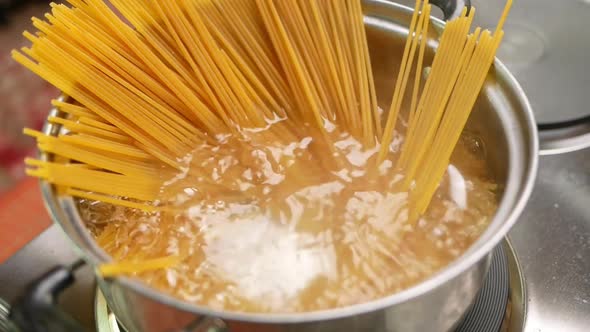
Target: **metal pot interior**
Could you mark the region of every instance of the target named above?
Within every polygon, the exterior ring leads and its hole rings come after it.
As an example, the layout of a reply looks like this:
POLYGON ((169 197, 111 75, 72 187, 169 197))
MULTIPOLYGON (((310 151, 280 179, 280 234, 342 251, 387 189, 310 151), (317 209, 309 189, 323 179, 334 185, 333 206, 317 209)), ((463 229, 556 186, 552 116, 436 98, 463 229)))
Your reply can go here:
MULTIPOLYGON (((321 312, 298 314, 276 314, 268 315, 223 313, 186 303, 161 293, 144 285, 139 281, 128 278, 118 278, 112 281, 155 300, 185 311, 230 319, 262 322, 311 321, 344 317, 358 313, 368 312, 395 305, 417 297, 444 284, 478 262, 490 252, 506 234, 520 213, 532 189, 537 165, 537 136, 535 123, 528 101, 514 78, 500 62, 496 61, 468 123, 467 129, 481 137, 485 145, 487 161, 501 188, 499 192, 499 208, 487 230, 465 254, 429 279, 402 292, 368 303, 321 312)), ((367 31, 377 89, 383 109, 389 103, 411 16, 412 9, 384 0, 364 0, 364 6, 367 31)), ((54 187, 42 182, 42 190, 47 207, 55 221, 62 227, 87 261, 94 265, 108 260, 108 256, 95 242, 85 228, 72 199, 68 197, 58 197, 54 187)), ((427 52, 426 63, 431 61, 443 22, 434 19, 430 34, 429 48, 427 52)), ((52 124, 47 124, 44 131, 56 135, 60 128, 52 124)), ((64 116, 57 110, 52 110, 51 115, 64 116)), ((45 159, 51 161, 52 155, 41 155, 45 159)))

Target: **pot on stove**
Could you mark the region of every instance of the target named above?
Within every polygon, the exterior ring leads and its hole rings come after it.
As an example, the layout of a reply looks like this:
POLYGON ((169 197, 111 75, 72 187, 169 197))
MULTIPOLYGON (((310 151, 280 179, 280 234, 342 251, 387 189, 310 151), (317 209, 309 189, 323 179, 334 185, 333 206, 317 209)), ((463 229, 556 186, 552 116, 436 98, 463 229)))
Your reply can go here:
MULTIPOLYGON (((493 251, 517 220, 531 193, 537 169, 538 141, 536 126, 530 105, 520 86, 502 63, 496 60, 469 121, 468 128, 487 142, 486 158, 501 187, 499 207, 488 228, 470 249, 454 262, 425 281, 399 293, 367 303, 318 312, 286 314, 263 314, 229 313, 187 303, 154 290, 131 278, 98 279, 99 286, 109 306, 123 327, 130 331, 282 331, 387 331, 448 331, 454 328, 469 308, 481 288, 490 264, 493 251)), ((44 319, 69 329, 78 329, 77 325, 54 308, 51 294, 55 295, 71 282, 73 267, 54 269, 32 287, 13 312, 13 316, 24 326, 23 330, 32 331, 43 329, 43 323, 35 322, 36 309, 47 313, 44 319)), ((412 9, 384 0, 364 0, 365 17, 371 53, 380 52, 387 48, 380 45, 403 44, 412 13, 412 9)), ((63 229, 79 251, 85 262, 94 266, 107 261, 108 257, 95 242, 85 227, 71 198, 59 197, 51 185, 42 182, 43 197, 52 217, 63 229)), ((466 2, 456 1, 433 0, 443 11, 447 19, 457 15, 466 2)), ((436 46, 437 29, 443 26, 443 20, 433 19, 434 30, 429 43, 430 53, 436 46)), ((47 123, 44 129, 45 133, 56 135, 60 129, 59 125, 47 123)), ((50 115, 63 116, 55 108, 50 115)), ((42 155, 49 161, 52 155, 42 155)))

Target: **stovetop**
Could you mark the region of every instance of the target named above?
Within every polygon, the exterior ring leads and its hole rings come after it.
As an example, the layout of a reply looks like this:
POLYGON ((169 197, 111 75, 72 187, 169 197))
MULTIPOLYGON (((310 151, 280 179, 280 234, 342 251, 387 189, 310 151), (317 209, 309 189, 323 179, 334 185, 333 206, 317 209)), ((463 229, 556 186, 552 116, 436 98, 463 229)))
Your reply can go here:
POLYGON ((527 296, 527 331, 590 331, 590 149, 565 154, 541 157, 538 177, 535 188, 527 209, 510 233, 510 237, 521 263, 526 282, 527 296))

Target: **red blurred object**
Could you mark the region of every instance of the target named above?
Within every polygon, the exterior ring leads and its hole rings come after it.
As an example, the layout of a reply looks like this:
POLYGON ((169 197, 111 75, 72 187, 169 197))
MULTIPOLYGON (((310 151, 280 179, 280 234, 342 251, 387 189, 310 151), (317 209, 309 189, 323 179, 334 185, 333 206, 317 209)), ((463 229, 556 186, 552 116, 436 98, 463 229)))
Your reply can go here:
POLYGON ((0 195, 0 264, 10 257, 25 245, 36 237, 43 231, 51 225, 51 221, 46 211, 41 197, 37 180, 32 178, 26 178, 8 191, 0 195))
POLYGON ((0 25, 0 220, 0 264, 50 225, 50 221, 42 202, 37 179, 25 178, 23 160, 26 156, 35 154, 35 141, 23 135, 21 130, 25 127, 40 129, 44 122, 48 111, 51 107, 50 100, 59 94, 57 90, 12 60, 10 50, 30 44, 22 35, 23 30, 31 29, 30 17, 34 16, 41 17, 49 8, 47 3, 41 4, 21 6, 10 11, 5 24, 0 25))
POLYGON ((22 36, 22 32, 31 26, 30 21, 30 16, 42 16, 48 9, 47 5, 33 5, 23 7, 11 12, 9 19, 7 24, 0 26, 0 98, 1 102, 0 107, 0 194, 8 190, 24 177, 24 169, 22 161, 26 156, 34 154, 35 148, 34 140, 23 135, 21 130, 25 127, 40 129, 51 106, 49 101, 58 95, 57 90, 14 61, 10 55, 10 50, 29 44, 22 36))

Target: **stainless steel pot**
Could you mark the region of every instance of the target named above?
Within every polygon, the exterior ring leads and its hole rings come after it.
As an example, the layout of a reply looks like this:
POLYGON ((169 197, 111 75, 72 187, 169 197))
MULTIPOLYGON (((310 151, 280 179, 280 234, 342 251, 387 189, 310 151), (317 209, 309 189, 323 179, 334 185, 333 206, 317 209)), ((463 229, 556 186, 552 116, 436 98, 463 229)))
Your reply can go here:
MULTIPOLYGON (((450 331, 466 312, 480 288, 489 266, 492 251, 500 242, 517 219, 531 193, 537 168, 537 132, 530 105, 519 85, 503 64, 496 61, 477 103, 476 109, 470 119, 468 129, 479 134, 486 143, 487 159, 502 188, 499 208, 488 229, 468 251, 453 263, 429 279, 407 290, 376 301, 338 309, 300 314, 250 314, 222 312, 184 302, 161 293, 129 278, 99 279, 99 285, 110 307, 127 331, 174 331, 184 329, 188 331, 292 331, 450 331)), ((391 82, 396 66, 390 61, 399 57, 412 13, 412 9, 384 0, 364 0, 364 7, 378 90, 391 91, 391 82)), ((71 198, 58 196, 50 184, 42 183, 43 196, 54 220, 62 227, 86 261, 94 266, 109 259, 104 251, 98 247, 86 229, 71 198)), ((438 1, 448 18, 456 14, 459 1, 438 1)), ((45 133, 56 135, 60 128, 48 123, 45 133)), ((436 47, 437 29, 432 29, 430 52, 436 47)), ((440 28, 445 23, 435 19, 433 24, 440 28)), ((51 115, 60 116, 59 110, 53 110, 51 115)), ((42 158, 51 159, 49 154, 42 158)))

